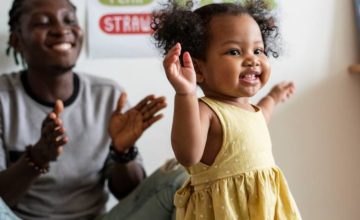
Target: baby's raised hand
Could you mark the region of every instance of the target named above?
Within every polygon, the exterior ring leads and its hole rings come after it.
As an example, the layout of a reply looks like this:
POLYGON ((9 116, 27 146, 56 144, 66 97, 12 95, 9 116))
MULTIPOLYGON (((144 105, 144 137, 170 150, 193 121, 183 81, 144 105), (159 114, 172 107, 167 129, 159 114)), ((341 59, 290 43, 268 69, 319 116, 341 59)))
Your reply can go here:
POLYGON ((180 59, 181 51, 181 47, 180 43, 178 43, 170 49, 164 59, 163 64, 167 77, 170 82, 174 88, 177 94, 190 94, 196 92, 196 77, 194 68, 192 60, 190 55, 187 51, 183 55, 183 67, 181 64, 180 59))
POLYGON ((271 90, 268 95, 269 96, 273 99, 276 104, 280 102, 284 102, 285 101, 293 95, 295 91, 295 86, 293 82, 288 82, 284 81, 275 85, 271 90))
POLYGON ((60 119, 60 115, 63 110, 63 105, 62 101, 58 100, 57 99, 54 109, 44 120, 42 124, 41 135, 39 141, 35 144, 31 150, 31 155, 32 159, 38 166, 45 167, 51 161, 55 161, 60 154, 62 153, 63 147, 67 142, 69 138, 65 134, 65 129, 64 129, 62 120, 60 119))

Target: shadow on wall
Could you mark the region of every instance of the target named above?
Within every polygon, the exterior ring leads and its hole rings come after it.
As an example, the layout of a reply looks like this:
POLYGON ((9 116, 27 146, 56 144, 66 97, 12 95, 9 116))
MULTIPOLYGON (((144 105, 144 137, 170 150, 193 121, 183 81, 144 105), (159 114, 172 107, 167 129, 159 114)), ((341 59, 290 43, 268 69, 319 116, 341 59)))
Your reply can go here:
POLYGON ((360 166, 360 75, 350 75, 343 72, 328 77, 315 87, 309 89, 300 97, 295 96, 296 100, 281 113, 281 118, 274 118, 270 124, 270 132, 272 133, 274 154, 277 162, 284 171, 304 219, 325 219, 329 220, 348 219, 357 219, 353 216, 359 216, 358 201, 360 197, 360 174, 357 170, 360 166))

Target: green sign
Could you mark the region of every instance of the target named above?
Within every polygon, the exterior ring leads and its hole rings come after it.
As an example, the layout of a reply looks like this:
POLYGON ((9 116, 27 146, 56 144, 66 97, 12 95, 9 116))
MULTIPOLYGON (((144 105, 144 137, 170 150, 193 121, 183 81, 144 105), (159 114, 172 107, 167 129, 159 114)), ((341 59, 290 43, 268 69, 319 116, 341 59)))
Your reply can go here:
POLYGON ((153 2, 155 0, 99 0, 99 2, 105 5, 110 6, 141 6, 149 4, 153 2))

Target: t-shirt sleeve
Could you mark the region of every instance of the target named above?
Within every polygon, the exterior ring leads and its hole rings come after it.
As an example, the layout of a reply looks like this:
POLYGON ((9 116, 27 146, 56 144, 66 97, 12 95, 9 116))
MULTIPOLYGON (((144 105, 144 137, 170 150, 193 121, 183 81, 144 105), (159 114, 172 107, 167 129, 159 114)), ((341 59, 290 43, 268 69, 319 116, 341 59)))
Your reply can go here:
MULTIPOLYGON (((5 170, 7 166, 6 165, 6 152, 5 147, 3 143, 3 123, 2 116, 0 113, 0 171, 5 170)), ((1 107, 1 102, 0 105, 1 107)))

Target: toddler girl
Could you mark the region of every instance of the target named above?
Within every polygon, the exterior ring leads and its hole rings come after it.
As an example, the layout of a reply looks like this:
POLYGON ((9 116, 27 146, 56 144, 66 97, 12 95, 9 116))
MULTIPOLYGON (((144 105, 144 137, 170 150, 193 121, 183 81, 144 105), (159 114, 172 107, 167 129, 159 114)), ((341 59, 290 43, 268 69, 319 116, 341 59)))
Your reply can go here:
POLYGON ((176 91, 171 139, 174 152, 179 162, 186 167, 191 177, 177 193, 175 197, 175 204, 177 208, 177 219, 201 219, 208 220, 249 219, 253 220, 278 219, 284 220, 301 219, 300 215, 282 173, 274 161, 267 123, 276 104, 293 94, 294 84, 285 82, 277 85, 256 105, 250 104, 249 99, 257 93, 268 81, 270 74, 269 55, 278 56, 276 44, 278 35, 274 20, 263 1, 248 1, 243 5, 231 3, 210 4, 193 11, 188 6, 180 6, 172 1, 166 7, 159 11, 154 12, 154 19, 152 25, 157 46, 163 49, 166 55, 163 63, 167 78, 176 91), (198 99, 196 93, 197 84, 201 88, 205 96, 198 99))

